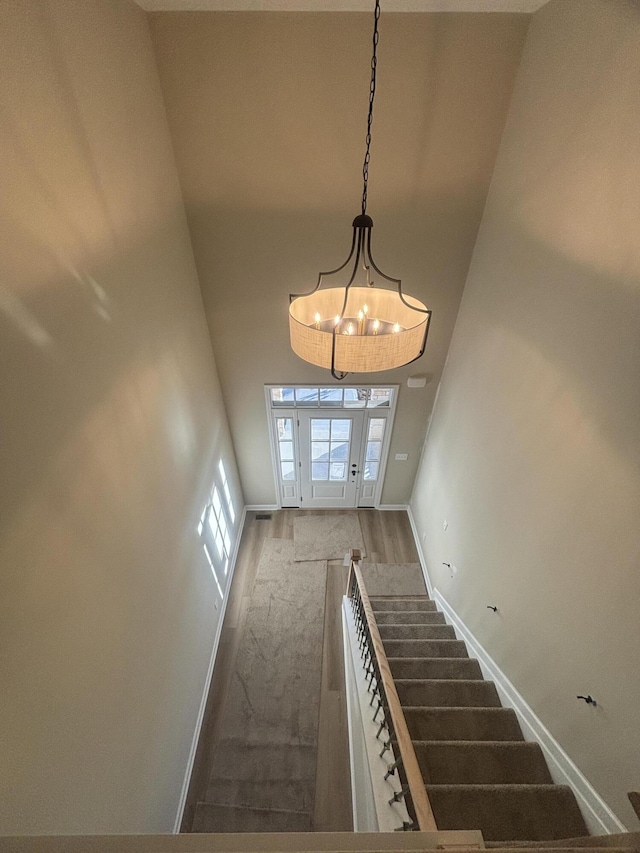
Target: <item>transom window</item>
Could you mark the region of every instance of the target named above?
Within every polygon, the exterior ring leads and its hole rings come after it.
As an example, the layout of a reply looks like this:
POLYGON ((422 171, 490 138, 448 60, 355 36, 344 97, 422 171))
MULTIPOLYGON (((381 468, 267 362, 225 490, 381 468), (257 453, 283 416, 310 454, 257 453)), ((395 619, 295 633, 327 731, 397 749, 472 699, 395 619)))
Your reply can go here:
POLYGON ((294 408, 374 408, 382 407, 390 409, 394 388, 380 388, 332 387, 328 388, 318 387, 271 387, 270 392, 270 399, 272 407, 294 408))

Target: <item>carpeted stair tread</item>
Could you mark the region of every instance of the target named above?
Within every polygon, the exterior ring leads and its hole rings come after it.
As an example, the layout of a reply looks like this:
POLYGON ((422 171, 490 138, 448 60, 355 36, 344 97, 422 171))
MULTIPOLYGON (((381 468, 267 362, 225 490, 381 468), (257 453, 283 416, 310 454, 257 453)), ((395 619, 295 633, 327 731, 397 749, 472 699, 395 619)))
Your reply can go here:
POLYGON ((312 832, 312 818, 311 813, 307 813, 272 809, 263 809, 245 806, 232 806, 206 802, 199 802, 196 808, 192 831, 198 833, 251 832, 265 833, 274 832, 312 832))
POLYGON ((424 610, 412 611, 393 610, 389 611, 375 611, 375 618, 378 626, 389 624, 419 624, 442 625, 446 624, 444 614, 438 611, 430 611, 424 610))
POLYGON ((430 611, 434 612, 438 610, 435 602, 427 597, 422 598, 420 597, 398 598, 390 597, 371 597, 370 601, 373 611, 430 611))
POLYGON ((403 711, 411 737, 417 740, 471 740, 475 741, 488 740, 520 740, 524 740, 516 714, 513 710, 499 707, 443 707, 403 706, 403 711))
POLYGON ((469 657, 464 641, 458 640, 441 640, 437 639, 427 640, 394 640, 384 640, 384 647, 387 657, 469 657))
POLYGON ((549 784, 447 785, 428 784, 426 787, 439 829, 480 829, 486 841, 502 841, 524 839, 535 841, 567 838, 589 835, 572 790, 566 786, 549 784))
POLYGON ((505 842, 518 845, 523 838, 532 843, 588 835, 573 792, 569 787, 554 785, 539 745, 525 741, 514 710, 502 708, 495 684, 483 679, 478 661, 469 657, 465 643, 455 639, 455 631, 442 619, 433 622, 427 615, 439 613, 432 601, 414 598, 378 598, 372 603, 381 636, 431 803, 438 828, 444 830, 481 829, 486 841, 505 842))
POLYGON ((609 845, 603 846, 596 846, 590 845, 586 848, 582 846, 558 846, 559 841, 553 841, 549 847, 546 842, 544 847, 539 846, 534 842, 515 843, 510 841, 508 842, 496 842, 487 844, 487 849, 500 849, 502 853, 534 853, 538 853, 541 849, 549 853, 582 853, 586 849, 593 853, 629 853, 629 849, 636 853, 640 850, 640 846, 628 847, 622 847, 609 845))
POLYGON ((456 639, 455 629, 449 625, 400 624, 382 624, 378 626, 382 640, 391 639, 456 639))
POLYGON ((482 673, 478 661, 471 658, 415 658, 388 658, 393 677, 397 679, 468 679, 482 680, 482 673))
POLYGON ((493 682, 478 680, 433 679, 429 680, 405 679, 397 679, 395 683, 401 705, 417 706, 415 705, 444 707, 451 706, 500 707, 500 700, 493 682))
POLYGON ((552 851, 556 850, 569 851, 607 851, 611 853, 619 851, 640 851, 640 831, 593 836, 581 836, 567 839, 548 841, 518 841, 517 843, 500 841, 488 842, 485 847, 504 850, 510 848, 521 853, 523 849, 528 849, 552 851))
POLYGON ((413 741, 415 751, 425 782, 433 784, 552 784, 552 779, 538 743, 519 741, 439 741, 413 741))

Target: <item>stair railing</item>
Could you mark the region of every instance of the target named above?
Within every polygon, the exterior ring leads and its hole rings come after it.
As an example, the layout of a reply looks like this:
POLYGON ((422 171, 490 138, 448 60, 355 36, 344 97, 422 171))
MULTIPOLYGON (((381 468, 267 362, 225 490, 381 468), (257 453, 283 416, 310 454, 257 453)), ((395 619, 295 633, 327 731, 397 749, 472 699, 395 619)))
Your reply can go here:
POLYGON ((381 758, 388 752, 394 759, 388 766, 385 781, 402 767, 406 782, 390 801, 390 805, 404 797, 405 802, 410 799, 417 822, 406 824, 401 828, 406 830, 435 831, 437 827, 391 671, 359 565, 360 552, 352 550, 346 595, 351 601, 357 632, 358 643, 366 674, 369 691, 372 695, 370 706, 375 709, 373 719, 379 726, 376 737, 382 742, 381 758), (397 744, 397 756, 394 750, 394 739, 397 744))

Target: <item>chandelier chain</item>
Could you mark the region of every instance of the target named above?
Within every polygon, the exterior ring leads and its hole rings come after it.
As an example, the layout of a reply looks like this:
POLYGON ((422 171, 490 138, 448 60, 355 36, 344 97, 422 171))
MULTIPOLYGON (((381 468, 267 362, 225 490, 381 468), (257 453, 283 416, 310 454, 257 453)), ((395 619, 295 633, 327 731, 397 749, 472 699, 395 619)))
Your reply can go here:
POLYGON ((363 165, 363 178, 362 215, 366 214, 368 187, 369 166, 370 160, 371 132, 373 117, 373 111, 376 87, 377 59, 377 49, 379 37, 378 28, 378 23, 380 16, 380 0, 376 0, 374 14, 373 47, 371 62, 371 74, 367 125, 366 144, 366 150, 363 165))

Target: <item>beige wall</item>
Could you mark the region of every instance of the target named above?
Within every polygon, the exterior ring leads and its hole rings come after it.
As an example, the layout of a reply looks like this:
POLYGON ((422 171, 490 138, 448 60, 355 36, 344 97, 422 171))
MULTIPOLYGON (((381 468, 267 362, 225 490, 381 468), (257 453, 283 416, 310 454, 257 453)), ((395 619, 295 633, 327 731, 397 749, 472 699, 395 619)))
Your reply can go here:
MULTIPOLYGON (((312 288, 319 270, 338 266, 348 255, 352 219, 359 211, 370 58, 371 16, 364 14, 159 13, 150 16, 152 32, 210 329, 247 499, 251 505, 275 502, 263 390, 264 383, 333 383, 327 372, 303 363, 290 351, 287 324, 288 294, 312 288)), ((383 270, 402 277, 406 291, 424 300, 435 311, 427 354, 419 363, 382 375, 361 375, 360 381, 402 383, 383 503, 403 503, 409 499, 429 413, 446 354, 482 212, 528 20, 524 15, 382 15, 379 68, 368 210, 375 220, 373 252, 383 270), (405 378, 416 373, 430 376, 425 389, 407 389, 405 378), (408 452, 409 462, 393 462, 395 452, 408 452)))
POLYGON ((433 581, 505 672, 585 775, 629 828, 639 827, 625 794, 640 784, 640 741, 637 722, 640 703, 640 432, 640 240, 638 228, 640 209, 640 10, 636 3, 599 0, 554 0, 533 18, 433 421, 416 484, 413 505, 433 581), (596 710, 575 699, 578 693, 590 693, 600 702, 596 710), (441 562, 455 563, 459 573, 451 580, 441 562), (499 616, 486 609, 487 604, 499 605, 499 616))
POLYGON ((216 627, 217 592, 196 540, 195 526, 220 453, 228 464, 238 505, 242 503, 184 215, 146 19, 128 0, 0 0, 0 377, 2 464, 0 480, 0 833, 156 832, 172 830, 216 627))

